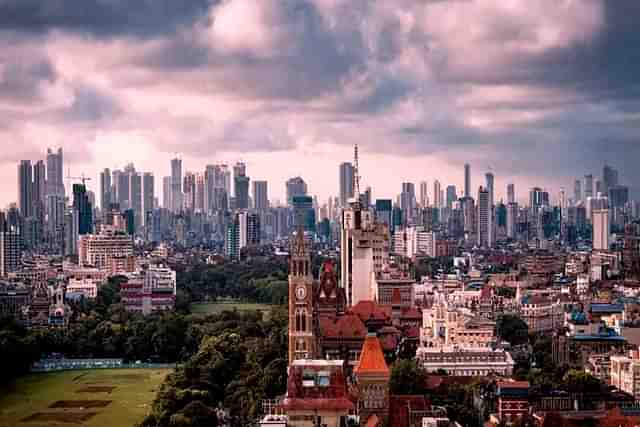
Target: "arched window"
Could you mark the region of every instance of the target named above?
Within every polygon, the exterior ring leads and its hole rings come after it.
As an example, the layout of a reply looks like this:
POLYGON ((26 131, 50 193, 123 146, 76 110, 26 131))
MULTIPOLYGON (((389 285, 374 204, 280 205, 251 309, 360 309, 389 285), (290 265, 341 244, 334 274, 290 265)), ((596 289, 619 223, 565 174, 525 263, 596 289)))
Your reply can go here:
POLYGON ((307 330, 307 318, 306 320, 307 314, 306 309, 296 309, 295 314, 295 328, 296 332, 306 332, 307 330))

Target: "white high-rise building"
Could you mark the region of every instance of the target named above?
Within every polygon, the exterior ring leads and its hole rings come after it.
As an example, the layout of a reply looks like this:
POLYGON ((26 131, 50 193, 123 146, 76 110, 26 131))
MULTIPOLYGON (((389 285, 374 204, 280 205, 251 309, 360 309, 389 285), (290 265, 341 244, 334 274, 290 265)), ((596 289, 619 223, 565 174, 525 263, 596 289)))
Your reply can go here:
POLYGON ((54 194, 64 196, 65 194, 65 190, 63 178, 63 152, 61 147, 55 152, 51 149, 47 150, 46 164, 47 182, 46 186, 47 188, 46 194, 54 194))
POLYGON ((386 225, 375 223, 372 211, 362 209, 359 202, 355 202, 347 209, 343 210, 341 237, 341 259, 342 273, 341 282, 347 297, 347 305, 352 306, 363 300, 371 300, 375 290, 375 274, 380 271, 389 260, 390 244, 389 230, 386 225))
POLYGON ((609 210, 607 209, 592 210, 593 234, 593 250, 598 250, 605 251, 609 250, 610 238, 610 233, 609 210))
POLYGON ((349 200, 351 200, 354 196, 354 169, 353 164, 348 162, 340 163, 339 172, 339 197, 340 206, 344 208, 348 207, 349 200))
POLYGON ((486 190, 489 192, 490 196, 490 206, 493 207, 495 203, 494 181, 494 176, 491 172, 487 172, 485 175, 486 181, 486 190))

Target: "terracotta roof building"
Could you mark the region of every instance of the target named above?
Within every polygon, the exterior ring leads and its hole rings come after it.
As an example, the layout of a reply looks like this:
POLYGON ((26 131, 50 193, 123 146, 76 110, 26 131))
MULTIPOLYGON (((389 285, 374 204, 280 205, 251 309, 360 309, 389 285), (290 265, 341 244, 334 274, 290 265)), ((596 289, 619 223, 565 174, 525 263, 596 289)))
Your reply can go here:
POLYGON ((354 372, 356 377, 359 391, 359 397, 358 406, 361 424, 366 423, 374 417, 384 423, 387 420, 389 411, 389 385, 390 371, 385 360, 381 344, 379 340, 375 334, 370 333, 365 340, 360 357, 359 362, 354 372))

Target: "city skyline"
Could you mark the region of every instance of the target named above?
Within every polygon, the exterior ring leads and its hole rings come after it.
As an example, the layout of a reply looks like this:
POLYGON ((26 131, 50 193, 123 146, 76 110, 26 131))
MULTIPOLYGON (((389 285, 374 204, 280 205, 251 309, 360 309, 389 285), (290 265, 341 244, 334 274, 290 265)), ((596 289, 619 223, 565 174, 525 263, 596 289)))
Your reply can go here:
POLYGON ((0 153, 0 207, 17 200, 15 165, 21 160, 44 160, 46 147, 64 147, 65 174, 91 176, 90 189, 97 194, 100 170, 121 168, 129 162, 155 175, 155 196, 161 199, 161 178, 170 174, 169 160, 181 152, 184 171, 202 171, 207 163, 245 161, 250 179, 269 181, 270 198, 285 201, 285 180, 301 175, 321 201, 338 194, 338 164, 350 161, 352 144, 361 144, 363 188, 371 185, 374 198, 395 198, 401 182, 434 181, 464 189, 463 164, 471 164, 473 196, 489 170, 495 174, 496 200, 506 199, 506 183, 515 183, 519 200, 527 199, 525 189, 537 186, 548 189, 554 199, 562 186, 571 194, 575 179, 591 173, 597 176, 606 162, 616 168, 637 198, 639 171, 623 167, 626 159, 640 158, 640 145, 635 141, 637 124, 636 92, 631 90, 637 74, 637 61, 629 61, 627 49, 639 40, 633 24, 640 15, 640 6, 632 1, 614 2, 525 2, 407 1, 393 7, 340 0, 276 1, 261 2, 192 0, 159 8, 145 4, 87 2, 81 9, 72 1, 22 8, 19 1, 0 4, 1 56, 0 105, 5 113, 0 123, 0 139, 11 148, 0 153))
MULTIPOLYGON (((467 177, 470 177, 471 189, 471 197, 475 198, 480 187, 486 187, 490 178, 495 191, 491 198, 494 205, 500 202, 509 204, 509 187, 515 186, 515 201, 528 206, 529 191, 533 189, 542 189, 549 192, 550 202, 560 205, 560 194, 564 189, 564 194, 569 194, 568 198, 575 201, 574 189, 562 186, 557 191, 548 187, 535 185, 528 187, 522 187, 516 182, 498 178, 498 185, 493 185, 495 174, 491 172, 476 172, 472 165, 465 163, 457 178, 452 182, 443 182, 436 177, 430 177, 425 180, 386 181, 384 188, 392 188, 388 194, 380 195, 375 192, 376 188, 371 188, 373 194, 372 203, 377 199, 388 199, 395 203, 401 195, 404 183, 409 182, 416 187, 423 186, 430 206, 435 204, 443 208, 447 203, 448 197, 445 193, 446 187, 465 188, 467 177), (434 197, 435 188, 440 189, 440 195, 434 197)), ((161 206, 176 210, 172 203, 167 207, 163 187, 163 180, 168 178, 171 183, 173 163, 180 165, 176 171, 181 178, 177 185, 182 186, 185 175, 205 176, 210 168, 223 164, 228 168, 242 166, 249 180, 250 190, 248 195, 253 202, 253 186, 255 182, 268 184, 267 200, 270 204, 284 206, 288 204, 287 190, 290 180, 302 178, 307 187, 309 182, 301 175, 291 176, 282 183, 280 192, 277 184, 265 179, 251 177, 251 170, 245 162, 206 163, 202 168, 184 168, 182 157, 174 155, 170 156, 168 172, 161 174, 139 169, 133 169, 139 178, 141 173, 152 178, 151 184, 154 199, 158 201, 161 206)), ((604 163, 600 171, 579 176, 571 182, 579 181, 583 189, 587 179, 592 181, 592 191, 589 195, 582 192, 581 200, 598 195, 597 185, 606 182, 605 174, 609 171, 615 172, 617 181, 631 191, 634 189, 622 178, 618 179, 619 170, 609 164, 604 163)), ((102 191, 103 173, 108 170, 118 174, 136 166, 133 162, 127 162, 121 167, 100 169, 96 178, 87 175, 86 188, 95 195, 97 201, 102 202, 102 191)), ((307 193, 318 198, 321 204, 330 199, 340 199, 342 188, 341 179, 343 164, 353 164, 349 162, 341 162, 336 167, 336 188, 324 198, 313 192, 313 187, 309 187, 307 193)), ((27 162, 32 165, 34 174, 36 164, 41 163, 41 159, 24 159, 17 163, 18 173, 15 181, 16 199, 10 201, 3 206, 4 209, 13 204, 20 205, 18 190, 20 183, 21 165, 27 162)), ((85 177, 84 173, 76 177, 64 164, 65 173, 62 179, 68 195, 71 191, 73 184, 85 177)), ((360 178, 367 188, 372 187, 369 182, 363 178, 363 170, 369 169, 360 167, 360 178)), ((415 192, 414 201, 421 205, 422 194, 415 192)), ((235 196, 235 184, 231 189, 229 196, 235 196)), ((326 181, 331 182, 331 174, 327 174, 326 181)), ((177 191, 181 193, 182 189, 171 189, 171 193, 177 191)), ((463 190, 458 197, 465 196, 463 190)), ((604 197, 608 195, 607 191, 603 193, 604 197)), ((629 197, 633 199, 632 192, 629 197)), ((103 207, 101 202, 98 206, 103 207)))

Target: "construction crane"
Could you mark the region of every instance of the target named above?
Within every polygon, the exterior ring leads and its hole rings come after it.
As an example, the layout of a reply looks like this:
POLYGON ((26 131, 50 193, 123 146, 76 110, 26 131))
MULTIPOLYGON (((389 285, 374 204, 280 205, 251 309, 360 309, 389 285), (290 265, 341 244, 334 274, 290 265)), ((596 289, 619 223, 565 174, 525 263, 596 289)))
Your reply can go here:
POLYGON ((83 187, 84 185, 86 189, 86 181, 88 181, 92 179, 93 178, 87 177, 86 178, 83 172, 80 177, 76 177, 70 176, 70 172, 68 172, 67 178, 66 176, 67 181, 75 180, 78 181, 82 181, 83 187))

